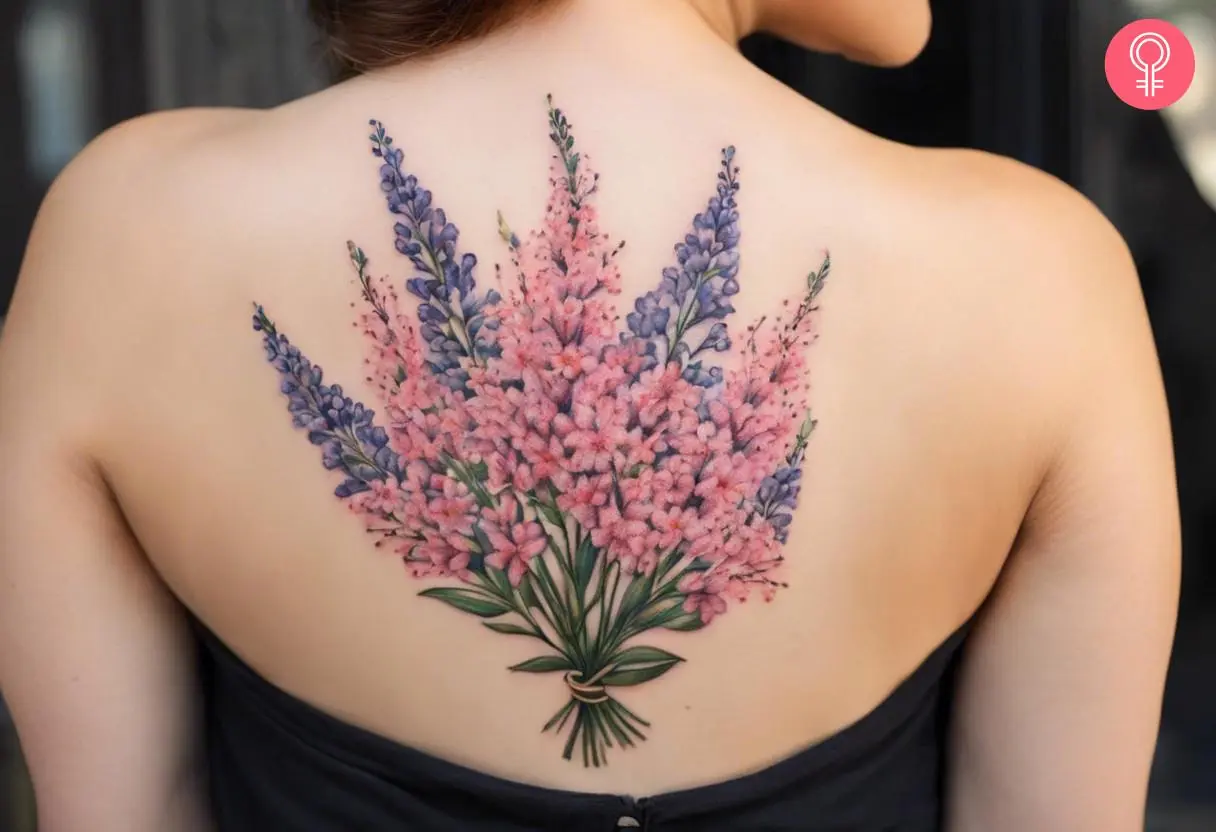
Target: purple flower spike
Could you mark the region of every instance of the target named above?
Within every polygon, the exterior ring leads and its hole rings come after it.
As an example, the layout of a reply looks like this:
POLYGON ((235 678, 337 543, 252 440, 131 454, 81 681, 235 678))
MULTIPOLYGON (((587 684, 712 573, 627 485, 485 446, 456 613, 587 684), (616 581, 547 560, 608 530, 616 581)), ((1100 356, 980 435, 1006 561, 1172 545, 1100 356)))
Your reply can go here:
POLYGON ((431 192, 420 186, 416 177, 403 172, 404 153, 396 148, 382 123, 372 120, 372 153, 384 163, 380 166, 381 188, 386 196, 389 211, 400 218, 394 226, 396 251, 409 258, 420 276, 407 281, 407 291, 426 302, 420 308, 421 333, 430 347, 428 366, 449 388, 467 395, 467 374, 462 367, 462 359, 470 359, 479 364, 500 354, 492 336, 495 326, 486 313, 488 308, 498 304, 502 297, 493 290, 480 297, 476 290, 475 269, 478 261, 473 254, 458 255, 459 229, 448 221, 444 211, 434 206, 431 192))
POLYGON ((322 368, 314 365, 283 335, 279 333, 261 306, 257 306, 253 319, 254 329, 263 333, 268 359, 283 377, 279 388, 288 398, 288 408, 297 427, 307 430, 310 441, 321 448, 323 464, 327 469, 343 471, 348 478, 335 489, 336 496, 343 498, 368 490, 371 481, 399 480, 400 464, 399 456, 390 449, 387 432, 374 424, 374 411, 345 396, 340 385, 324 385, 322 368))
POLYGON ((678 362, 684 367, 686 378, 700 385, 713 386, 722 380, 721 372, 713 375, 702 369, 701 363, 691 364, 702 351, 728 351, 731 343, 724 324, 715 323, 697 348, 690 347, 686 340, 697 328, 710 322, 722 322, 735 310, 729 298, 738 293, 739 253, 738 168, 733 165, 734 147, 723 149, 716 195, 711 198, 705 211, 695 216, 692 230, 675 249, 677 266, 664 269, 658 291, 650 293, 637 301, 635 312, 627 316, 626 323, 632 336, 652 342, 656 354, 661 353, 667 363, 678 362))

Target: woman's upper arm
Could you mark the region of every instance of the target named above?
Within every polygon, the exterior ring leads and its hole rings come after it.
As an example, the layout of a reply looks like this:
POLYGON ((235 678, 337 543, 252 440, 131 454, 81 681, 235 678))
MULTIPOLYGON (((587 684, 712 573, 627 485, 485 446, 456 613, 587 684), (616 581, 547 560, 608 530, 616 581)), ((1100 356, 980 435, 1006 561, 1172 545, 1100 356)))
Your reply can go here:
POLYGON ((1177 608, 1180 561, 1178 515, 1169 420, 1154 346, 1133 264, 1120 238, 1086 205, 1060 220, 1072 238, 1060 246, 1058 284, 1046 287, 1040 301, 1054 305, 1041 330, 1027 336, 1050 341, 1037 347, 1055 358, 1039 370, 1065 393, 1058 397, 1058 441, 1047 456, 1047 470, 1010 558, 968 647, 959 683, 949 782, 950 829, 955 832, 1128 832, 1144 829, 1144 810, 1177 608))
POLYGON ((111 344, 122 338, 107 310, 134 300, 123 293, 121 238, 109 213, 122 214, 118 183, 134 137, 114 136, 84 155, 55 186, 39 218, 0 344, 0 624, 0 688, 13 715, 35 785, 41 829, 49 832, 158 832, 201 828, 203 821, 193 665, 189 635, 175 600, 159 581, 131 535, 89 450, 106 404, 111 344))

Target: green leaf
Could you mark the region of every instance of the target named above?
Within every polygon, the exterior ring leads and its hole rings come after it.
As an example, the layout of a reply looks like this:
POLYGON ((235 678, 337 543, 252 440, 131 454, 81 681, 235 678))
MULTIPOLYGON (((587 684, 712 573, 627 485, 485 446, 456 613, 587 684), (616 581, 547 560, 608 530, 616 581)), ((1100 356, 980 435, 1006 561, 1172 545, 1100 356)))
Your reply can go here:
POLYGON ((680 657, 658 648, 639 646, 626 649, 617 655, 612 662, 614 670, 602 679, 602 685, 616 687, 637 685, 660 677, 684 660, 680 657))
POLYGON ((669 572, 677 566, 684 557, 684 552, 679 547, 668 554, 660 563, 657 573, 667 576, 669 572))
POLYGON ((683 597, 678 598, 665 598, 647 608, 638 618, 634 625, 634 629, 638 632, 658 627, 665 627, 670 622, 684 614, 682 609, 683 597))
POLYGON ((661 662, 674 663, 684 661, 681 657, 658 648, 643 646, 634 646, 626 649, 616 654, 609 662, 617 668, 661 662))
POLYGON ((632 578, 620 604, 618 618, 624 620, 632 616, 638 608, 649 600, 650 593, 653 587, 653 574, 648 577, 636 576, 632 578))
POLYGON ((525 627, 516 624, 493 622, 482 622, 484 626, 496 632, 511 635, 536 636, 533 631, 525 627))
POLYGON ((510 612, 511 608, 504 601, 471 590, 454 588, 435 588, 420 592, 420 596, 439 600, 459 610, 485 618, 493 618, 510 612))
POLYGON ((574 573, 576 584, 576 594, 582 598, 584 593, 589 584, 594 571, 599 551, 591 542, 588 536, 576 550, 574 564, 574 573))
POLYGON ((473 537, 482 553, 489 553, 494 551, 493 547, 479 522, 473 526, 473 537))
POLYGON ((485 482, 489 476, 489 467, 486 462, 482 461, 468 466, 470 474, 479 482, 485 482))
POLYGON ((705 625, 699 613, 695 612, 693 613, 687 613, 661 625, 666 629, 683 632, 693 632, 702 629, 705 625))
POLYGON ((569 671, 574 669, 567 658, 560 656, 541 656, 508 668, 512 671, 534 673, 545 673, 569 671))
POLYGON ((541 607, 541 603, 536 593, 534 585, 534 578, 529 574, 524 577, 520 584, 518 591, 519 596, 527 608, 532 609, 536 609, 541 607))
POLYGON ((513 589, 504 571, 487 564, 485 570, 487 575, 494 587, 502 597, 513 595, 513 589))
POLYGON ((565 522, 563 517, 559 511, 554 507, 547 503, 536 501, 534 504, 537 509, 548 522, 559 529, 565 528, 565 522))
POLYGON ((620 671, 609 674, 601 680, 601 684, 608 687, 636 686, 660 677, 673 668, 679 662, 662 665, 656 665, 646 668, 620 671))

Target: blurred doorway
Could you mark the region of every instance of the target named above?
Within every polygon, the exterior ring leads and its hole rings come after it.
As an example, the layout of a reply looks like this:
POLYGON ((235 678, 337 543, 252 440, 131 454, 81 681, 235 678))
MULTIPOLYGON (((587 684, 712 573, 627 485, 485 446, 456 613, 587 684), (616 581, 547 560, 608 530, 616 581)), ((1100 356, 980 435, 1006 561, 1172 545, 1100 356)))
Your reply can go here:
POLYGON ((143 52, 143 25, 140 0, 108 0, 104 4, 87 0, 7 0, 0 4, 0 180, 6 184, 0 191, 0 317, 6 308, 36 209, 55 174, 91 139, 105 127, 144 112, 146 103, 143 52))

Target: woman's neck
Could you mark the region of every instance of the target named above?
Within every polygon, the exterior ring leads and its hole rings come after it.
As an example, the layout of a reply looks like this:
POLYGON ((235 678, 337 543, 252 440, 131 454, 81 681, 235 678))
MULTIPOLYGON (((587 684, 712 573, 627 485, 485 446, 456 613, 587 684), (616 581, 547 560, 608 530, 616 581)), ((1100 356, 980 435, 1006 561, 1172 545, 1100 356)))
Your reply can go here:
POLYGON ((746 36, 757 31, 759 16, 755 0, 676 0, 690 7, 700 16, 717 36, 730 44, 735 45, 746 36))
MULTIPOLYGON (((756 14, 754 0, 558 0, 549 9, 518 21, 482 39, 462 45, 436 56, 439 61, 458 55, 473 62, 496 62, 509 56, 524 53, 535 68, 547 64, 556 70, 607 62, 615 64, 622 70, 660 71, 678 61, 701 58, 727 49, 737 52, 738 41, 755 30, 756 14)), ((374 75, 387 79, 420 63, 411 61, 399 66, 375 71, 374 75)))

